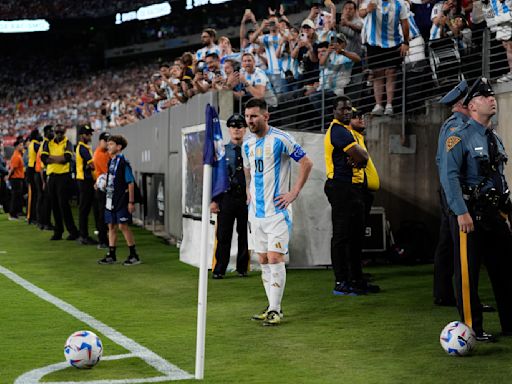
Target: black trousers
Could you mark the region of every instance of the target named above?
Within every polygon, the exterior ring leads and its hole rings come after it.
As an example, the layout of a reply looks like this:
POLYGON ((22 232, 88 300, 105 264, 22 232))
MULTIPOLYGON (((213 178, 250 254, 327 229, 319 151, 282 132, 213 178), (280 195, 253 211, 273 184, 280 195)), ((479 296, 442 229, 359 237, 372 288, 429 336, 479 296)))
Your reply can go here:
POLYGON ((84 180, 78 180, 79 198, 79 232, 80 236, 85 238, 89 237, 88 224, 88 218, 90 213, 94 198, 94 181, 91 179, 86 179, 84 180))
POLYGON ((9 179, 11 186, 11 195, 9 212, 12 217, 18 217, 18 215, 23 213, 23 195, 24 179, 20 179, 14 178, 16 179, 9 179))
POLYGON ((228 266, 230 258, 230 251, 233 232, 233 226, 236 219, 236 229, 238 237, 238 250, 236 267, 237 273, 243 273, 247 272, 249 262, 249 258, 247 238, 247 232, 248 210, 245 197, 235 197, 226 192, 222 197, 219 203, 220 211, 217 218, 217 230, 216 234, 217 242, 217 247, 215 255, 216 263, 213 273, 217 274, 224 275, 228 266))
MULTIPOLYGON (((478 292, 479 276, 481 264, 485 264, 495 297, 502 330, 506 332, 512 332, 512 284, 509 277, 512 266, 512 235, 508 226, 503 219, 497 218, 491 226, 483 228, 480 222, 476 221, 474 215, 472 215, 475 225, 475 231, 467 235, 467 252, 469 276, 469 290, 473 328, 477 335, 483 333, 483 317, 478 292)), ((455 289, 458 311, 463 322, 464 320, 463 303, 462 278, 460 256, 460 241, 454 241, 455 254, 454 261, 455 289)), ((449 222, 453 238, 460 238, 457 219, 456 215, 450 215, 449 222)))
POLYGON ((341 182, 334 179, 330 179, 325 182, 324 190, 332 209, 332 222, 333 232, 331 242, 331 260, 334 271, 336 282, 349 282, 357 285, 362 283, 362 275, 361 258, 364 235, 365 204, 362 189, 353 185, 349 182, 341 182))
POLYGON ((36 180, 40 180, 35 185, 41 187, 40 192, 38 195, 37 206, 37 210, 38 222, 40 226, 51 226, 51 198, 49 193, 48 182, 48 177, 44 174, 42 177, 40 173, 36 173, 35 176, 36 180))
POLYGON ((441 217, 439 233, 439 238, 435 252, 434 259, 434 270, 433 293, 435 299, 447 303, 455 303, 453 283, 454 265, 453 260, 459 255, 454 255, 454 238, 452 238, 452 234, 450 230, 449 217, 449 210, 444 192, 441 187, 439 191, 441 210, 441 217))
POLYGON ((95 198, 93 201, 93 212, 95 220, 96 228, 98 232, 98 241, 102 244, 108 244, 108 228, 105 222, 104 215, 105 211, 106 197, 106 193, 99 190, 95 190, 95 198))
POLYGON ((28 185, 29 190, 28 194, 27 209, 27 220, 31 223, 35 223, 38 221, 37 214, 37 207, 38 189, 36 185, 35 171, 33 167, 28 167, 26 174, 28 185))
POLYGON ((64 230, 63 225, 63 220, 69 235, 78 236, 78 230, 75 225, 72 214, 69 202, 70 198, 72 185, 73 181, 69 173, 63 174, 51 174, 48 178, 48 185, 51 201, 51 205, 54 217, 54 235, 61 236, 64 230))

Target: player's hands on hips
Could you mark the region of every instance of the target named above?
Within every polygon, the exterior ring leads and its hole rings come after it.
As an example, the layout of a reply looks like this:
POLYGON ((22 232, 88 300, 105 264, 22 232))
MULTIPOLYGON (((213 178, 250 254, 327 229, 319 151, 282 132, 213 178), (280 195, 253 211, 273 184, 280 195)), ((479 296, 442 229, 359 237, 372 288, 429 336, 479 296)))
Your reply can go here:
POLYGON ((219 213, 220 211, 219 206, 217 202, 213 201, 210 205, 210 209, 211 213, 219 213))
POLYGON ((467 233, 474 231, 474 224, 472 218, 469 213, 464 213, 466 214, 459 215, 458 214, 457 219, 460 231, 467 233))
POLYGON ((290 192, 280 195, 274 199, 278 208, 284 209, 288 207, 297 197, 298 195, 299 194, 293 191, 290 191, 290 192))

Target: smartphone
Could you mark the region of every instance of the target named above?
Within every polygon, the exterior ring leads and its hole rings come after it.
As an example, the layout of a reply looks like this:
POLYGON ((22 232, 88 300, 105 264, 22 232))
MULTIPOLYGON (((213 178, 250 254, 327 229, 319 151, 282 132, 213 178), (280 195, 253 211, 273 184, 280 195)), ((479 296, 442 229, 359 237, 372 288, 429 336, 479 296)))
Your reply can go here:
POLYGON ((331 45, 336 43, 336 36, 331 36, 330 39, 330 43, 331 45))
POLYGON ((300 34, 300 39, 304 41, 308 40, 307 39, 307 36, 303 33, 300 34))

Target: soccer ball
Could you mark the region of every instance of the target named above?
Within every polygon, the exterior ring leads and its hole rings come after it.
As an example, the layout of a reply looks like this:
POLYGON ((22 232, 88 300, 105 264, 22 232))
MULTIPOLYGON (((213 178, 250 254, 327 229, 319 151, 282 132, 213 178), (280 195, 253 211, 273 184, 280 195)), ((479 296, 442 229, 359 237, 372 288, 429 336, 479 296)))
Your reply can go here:
POLYGON ((81 369, 89 369, 94 367, 99 361, 102 355, 103 349, 101 341, 97 335, 90 331, 77 331, 67 338, 64 348, 64 355, 67 362, 73 367, 81 369))
POLYGON ((473 349, 476 343, 475 333, 472 329, 462 322, 458 321, 452 321, 442 331, 440 335, 440 342, 443 349, 451 356, 463 356, 469 354, 473 349))

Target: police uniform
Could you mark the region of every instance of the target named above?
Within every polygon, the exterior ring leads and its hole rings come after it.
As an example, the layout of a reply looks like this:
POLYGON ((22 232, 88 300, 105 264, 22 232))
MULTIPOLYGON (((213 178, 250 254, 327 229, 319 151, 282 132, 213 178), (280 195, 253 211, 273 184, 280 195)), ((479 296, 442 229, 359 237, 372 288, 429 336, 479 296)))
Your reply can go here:
POLYGON ((64 229, 63 226, 63 220, 69 235, 67 239, 74 240, 78 238, 79 234, 74 222, 69 202, 71 191, 71 186, 73 182, 71 175, 71 162, 73 155, 71 142, 65 136, 58 143, 55 138, 44 143, 41 158, 46 167, 48 179, 48 190, 51 200, 51 205, 54 216, 54 233, 53 240, 61 240, 64 229), (65 160, 65 164, 55 163, 49 163, 49 156, 64 156, 65 160))
MULTIPOLYGON (((453 238, 461 238, 454 243, 455 252, 454 263, 456 296, 458 309, 462 320, 471 325, 480 340, 491 340, 492 336, 484 333, 483 328, 482 310, 477 296, 479 275, 481 263, 484 262, 493 288, 500 320, 502 331, 508 334, 512 333, 512 294, 509 276, 511 265, 512 235, 503 215, 511 214, 508 186, 503 173, 507 157, 501 140, 491 128, 484 126, 471 118, 464 126, 448 135, 445 144, 445 152, 440 164, 441 181, 451 213, 449 221, 453 238), (474 226, 474 231, 466 235, 459 232, 457 216, 470 213, 474 226)), ((464 104, 468 105, 471 99, 478 96, 491 97, 494 93, 485 77, 477 80, 464 100, 464 104)))
MULTIPOLYGON (((80 140, 76 148, 76 179, 78 184, 79 194, 79 226, 80 242, 85 245, 92 244, 98 243, 89 237, 88 224, 88 218, 94 199, 94 183, 92 171, 93 169, 93 158, 91 146, 80 140)), ((87 125, 79 127, 79 135, 92 135, 94 131, 87 125)))
MULTIPOLYGON (((450 233, 449 220, 449 209, 446 202, 446 197, 441 186, 439 191, 441 210, 441 217, 438 244, 437 245, 434 257, 434 278, 433 287, 434 303, 438 305, 455 305, 454 289, 452 280, 454 271, 453 261, 454 255, 453 246, 454 242, 450 233)), ((448 136, 449 135, 467 122, 469 118, 466 114, 459 112, 454 112, 443 124, 439 132, 438 143, 438 147, 436 155, 436 164, 439 170, 441 160, 445 153, 445 143, 448 136)), ((439 102, 450 107, 454 105, 467 95, 468 89, 467 83, 464 79, 454 88, 443 97, 439 102)))
MULTIPOLYGON (((229 190, 213 199, 219 206, 220 211, 217 217, 217 227, 216 238, 217 242, 215 254, 215 263, 213 271, 213 278, 219 278, 224 276, 229 263, 231 243, 233 231, 233 227, 235 220, 238 239, 236 270, 240 276, 245 276, 247 272, 249 262, 249 258, 247 236, 247 229, 248 215, 245 177, 243 167, 243 160, 241 150, 241 146, 231 142, 225 145, 225 152, 229 181, 229 190)), ((240 115, 233 116, 241 116, 239 120, 232 118, 228 119, 228 127, 233 126, 237 126, 242 127, 246 126, 245 119, 240 115)))

